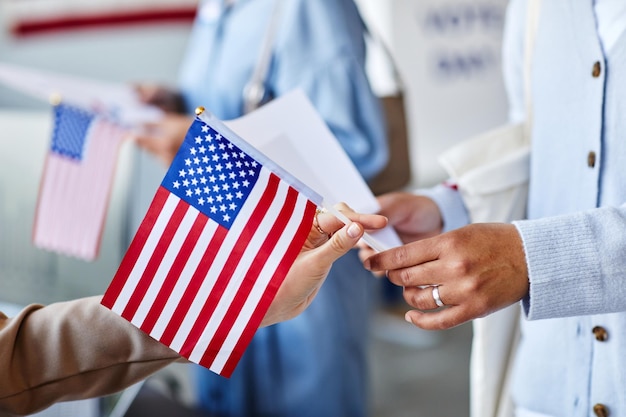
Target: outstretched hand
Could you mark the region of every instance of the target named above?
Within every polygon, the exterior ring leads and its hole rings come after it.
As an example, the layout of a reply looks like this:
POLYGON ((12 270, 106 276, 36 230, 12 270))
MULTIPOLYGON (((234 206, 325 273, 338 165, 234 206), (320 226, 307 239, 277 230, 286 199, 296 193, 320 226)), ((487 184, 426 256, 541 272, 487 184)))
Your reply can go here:
MULTIPOLYGON (((378 213, 388 218, 388 225, 394 228, 394 229, 403 243, 409 243, 440 234, 443 228, 443 221, 442 216, 437 205, 434 201, 427 197, 404 192, 392 192, 381 195, 377 198, 380 208, 378 213)), ((364 261, 377 252, 362 241, 359 245, 359 258, 364 261)), ((374 275, 381 276, 384 274, 376 271, 374 275)))
POLYGON ((426 329, 447 329, 476 318, 485 316, 520 300, 528 293, 529 285, 525 255, 521 239, 515 226, 508 224, 485 223, 472 225, 373 255, 364 261, 365 267, 372 271, 385 271, 391 283, 404 287, 403 293, 406 302, 417 309, 407 312, 405 318, 416 326, 426 329), (438 308, 434 298, 432 286, 437 286, 441 301, 445 304, 446 308, 438 308))
POLYGON ((306 309, 314 299, 325 280, 334 261, 338 259, 354 247, 364 234, 364 228, 374 230, 386 227, 387 219, 381 215, 355 213, 344 204, 335 206, 353 222, 346 226, 332 214, 325 212, 319 213, 306 241, 300 253, 281 286, 260 326, 265 326, 290 319, 296 316, 306 309))

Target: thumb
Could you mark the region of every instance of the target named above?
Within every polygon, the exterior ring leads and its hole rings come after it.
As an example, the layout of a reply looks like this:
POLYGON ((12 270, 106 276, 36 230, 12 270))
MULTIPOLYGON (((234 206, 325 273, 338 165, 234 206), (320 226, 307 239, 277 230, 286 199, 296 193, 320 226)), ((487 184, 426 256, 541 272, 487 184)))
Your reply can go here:
POLYGON ((333 234, 329 241, 322 245, 318 254, 320 262, 330 264, 345 254, 357 244, 363 235, 364 231, 363 226, 358 223, 352 222, 333 234))

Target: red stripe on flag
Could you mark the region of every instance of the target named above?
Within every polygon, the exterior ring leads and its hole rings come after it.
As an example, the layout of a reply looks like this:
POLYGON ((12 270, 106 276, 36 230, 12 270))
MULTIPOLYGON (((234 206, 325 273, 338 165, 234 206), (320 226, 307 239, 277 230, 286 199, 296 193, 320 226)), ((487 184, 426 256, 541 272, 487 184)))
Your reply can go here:
POLYGON ((179 200, 176 207, 171 215, 165 228, 145 268, 139 281, 136 286, 121 315, 131 321, 143 299, 169 247, 174 236, 180 225, 182 220, 190 206, 182 200, 179 200))
POLYGON ((147 333, 151 332, 166 304, 196 244, 205 226, 208 221, 208 217, 199 213, 195 220, 170 269, 143 323, 140 328, 147 333))
POLYGON ((197 293, 201 286, 214 260, 214 256, 221 246, 228 233, 227 229, 221 226, 218 226, 203 256, 201 261, 193 275, 178 305, 159 340, 166 345, 170 346, 180 326, 187 314, 197 293))
POLYGON ((236 295, 227 310, 199 363, 209 369, 231 330, 252 290, 258 277, 259 277, 264 266, 279 240, 293 213, 297 200, 298 192, 290 186, 284 204, 274 224, 268 234, 265 240, 259 249, 258 254, 255 258, 243 279, 242 283, 238 290, 236 295))
POLYGON ((266 214, 274 199, 281 179, 272 173, 269 178, 268 184, 243 230, 238 237, 237 242, 234 246, 211 291, 204 304, 198 317, 181 348, 179 353, 183 356, 188 358, 203 332, 215 309, 242 256, 266 214))
POLYGON ((131 273, 160 214, 170 194, 168 190, 160 186, 155 195, 148 211, 141 224, 114 277, 103 297, 101 304, 111 309, 115 303, 126 283, 131 273))
POLYGON ((220 373, 224 377, 230 377, 253 337, 283 281, 300 252, 309 233, 312 225, 316 207, 311 201, 307 201, 307 206, 301 222, 297 232, 294 236, 292 242, 271 279, 269 284, 266 289, 241 335, 231 354, 220 373))

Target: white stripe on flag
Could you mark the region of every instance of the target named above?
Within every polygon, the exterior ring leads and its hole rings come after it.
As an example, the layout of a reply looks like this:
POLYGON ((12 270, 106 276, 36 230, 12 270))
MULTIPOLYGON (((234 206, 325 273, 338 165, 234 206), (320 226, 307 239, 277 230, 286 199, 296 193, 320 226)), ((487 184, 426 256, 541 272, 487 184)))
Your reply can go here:
MULTIPOLYGON (((201 337, 192 352, 189 359, 195 362, 199 362, 203 355, 218 327, 224 320, 227 310, 235 298, 245 276, 252 263, 259 254, 259 251, 276 220, 277 215, 280 213, 290 186, 285 181, 280 181, 278 190, 267 212, 245 251, 214 312, 202 333, 201 337)), ((260 276, 254 278, 258 280, 264 279, 260 276)))
POLYGON ((151 334, 156 340, 160 339, 182 298, 182 296, 187 288, 194 272, 198 267, 207 248, 219 224, 212 221, 208 221, 203 230, 174 288, 166 304, 157 321, 151 334))
POLYGON ((132 320, 128 318, 135 326, 140 327, 144 321, 160 290, 166 277, 190 230, 197 216, 200 214, 198 210, 191 206, 188 206, 187 210, 177 229, 175 234, 165 254, 161 260, 160 264, 152 280, 148 289, 144 295, 140 304, 132 320))
POLYGON ((170 346, 174 350, 179 351, 190 333, 213 287, 215 280, 223 269, 229 255, 240 237, 241 233, 258 204, 265 190, 270 178, 270 171, 262 168, 256 183, 236 219, 233 223, 209 270, 207 274, 208 279, 204 280, 201 287, 192 303, 186 316, 179 328, 177 333, 170 346))
POLYGON ((169 220, 180 199, 171 193, 167 199, 163 208, 157 219, 152 231, 147 239, 143 249, 128 278, 120 294, 111 309, 121 315, 129 301, 150 259, 169 220))
MULTIPOLYGON (((274 256, 274 254, 284 255, 286 252, 299 228, 308 200, 305 195, 299 194, 296 206, 292 215, 268 261, 265 265, 251 292, 233 325, 232 329, 225 340, 210 369, 215 372, 220 373, 230 356, 234 348, 241 336, 242 331, 250 320, 265 291, 279 264, 282 260, 283 256, 274 256)), ((197 348, 203 354, 208 346, 208 340, 206 345, 202 339, 197 348)))
POLYGON ((93 259, 96 255, 102 232, 104 220, 107 212, 115 171, 117 164, 120 145, 124 138, 125 132, 111 123, 98 118, 93 134, 93 148, 89 153, 87 163, 93 175, 87 174, 92 180, 92 184, 86 183, 85 187, 92 192, 89 198, 81 200, 87 203, 85 209, 80 211, 81 217, 80 223, 86 226, 83 232, 83 238, 79 245, 83 252, 83 257, 88 257, 89 252, 93 259))
POLYGON ((68 160, 55 154, 49 153, 46 159, 46 163, 42 179, 41 190, 37 210, 36 228, 35 230, 34 241, 36 245, 48 249, 54 249, 54 243, 53 237, 58 233, 56 229, 60 224, 57 220, 58 212, 57 208, 60 204, 63 187, 70 174, 71 164, 68 160))

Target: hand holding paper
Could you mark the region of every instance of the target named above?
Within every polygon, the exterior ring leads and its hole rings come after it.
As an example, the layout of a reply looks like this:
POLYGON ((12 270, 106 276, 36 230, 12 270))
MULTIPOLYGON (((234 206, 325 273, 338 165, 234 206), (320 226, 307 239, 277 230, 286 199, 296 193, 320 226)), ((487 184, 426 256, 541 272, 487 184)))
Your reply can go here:
MULTIPOLYGON (((440 234, 443 229, 443 218, 436 203, 428 197, 405 192, 395 192, 381 195, 378 199, 380 206, 379 214, 387 217, 389 221, 389 225, 397 232, 397 237, 401 240, 400 244, 394 246, 399 246, 440 234)), ((364 261, 376 253, 376 249, 371 245, 360 245, 359 258, 364 261)))
POLYGON ((312 301, 323 284, 333 262, 353 248, 363 235, 363 228, 375 230, 385 227, 387 223, 386 218, 378 215, 360 214, 353 211, 345 205, 340 205, 341 211, 333 208, 334 213, 322 211, 317 217, 317 224, 325 233, 320 233, 317 228, 312 227, 304 246, 276 295, 263 321, 262 326, 271 324, 292 318, 304 311, 312 301), (339 213, 344 220, 339 220, 335 213, 339 213), (331 234, 332 238, 328 240, 326 233, 331 234))

